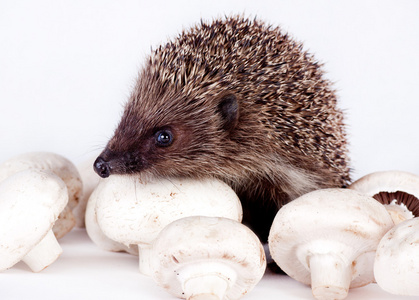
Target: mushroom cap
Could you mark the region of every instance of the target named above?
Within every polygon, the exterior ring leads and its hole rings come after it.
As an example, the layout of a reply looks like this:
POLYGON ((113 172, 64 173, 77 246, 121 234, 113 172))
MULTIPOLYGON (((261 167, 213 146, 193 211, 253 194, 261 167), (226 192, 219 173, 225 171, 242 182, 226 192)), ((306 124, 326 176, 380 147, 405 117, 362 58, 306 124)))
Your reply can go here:
POLYGON ((413 218, 400 223, 386 233, 378 245, 374 265, 374 273, 377 284, 386 291, 393 294, 419 296, 419 222, 419 218, 413 218))
POLYGON ((349 188, 356 190, 360 192, 371 196, 383 191, 394 192, 402 190, 419 197, 419 176, 412 173, 401 171, 381 171, 368 174, 360 178, 351 184, 349 188))
POLYGON ((336 188, 313 191, 302 196, 285 205, 280 209, 273 222, 268 240, 271 255, 277 264, 291 277, 305 284, 311 284, 311 276, 306 256, 312 253, 329 253, 335 251, 342 260, 352 264, 353 270, 351 287, 360 287, 373 281, 371 252, 375 250, 381 238, 393 225, 392 219, 382 204, 370 197, 353 190, 336 188), (365 270, 357 269, 359 265, 370 265, 365 270))
POLYGON ((97 221, 96 208, 96 204, 99 198, 100 193, 100 189, 95 189, 92 193, 88 200, 85 212, 85 223, 86 231, 91 240, 98 246, 104 250, 116 252, 121 252, 121 251, 129 253, 133 255, 138 255, 138 245, 131 245, 127 246, 123 244, 113 240, 106 236, 102 231, 97 221))
POLYGON ((162 230, 153 244, 153 256, 151 261, 152 277, 159 285, 164 287, 173 295, 182 298, 183 289, 178 277, 182 275, 182 269, 194 264, 210 261, 215 263, 216 267, 210 269, 202 268, 201 274, 195 272, 196 276, 207 274, 216 275, 218 271, 222 272, 222 268, 217 269, 217 265, 225 265, 234 270, 236 274, 227 279, 230 283, 230 288, 226 291, 225 299, 237 299, 247 293, 259 282, 263 275, 266 267, 266 259, 263 247, 257 236, 251 230, 241 223, 230 219, 215 217, 192 216, 180 219, 171 223, 162 230))
POLYGON ((10 176, 18 172, 29 169, 44 170, 48 170, 52 172, 62 179, 66 185, 69 197, 68 204, 71 210, 75 208, 77 205, 82 192, 82 182, 77 169, 71 161, 61 155, 49 152, 31 152, 18 155, 7 160, 0 164, 0 182, 10 176))
POLYGON ((215 179, 198 180, 188 179, 157 179, 143 184, 137 177, 122 175, 113 175, 100 183, 95 192, 95 196, 98 197, 96 207, 97 221, 104 234, 110 238, 126 245, 133 244, 142 244, 149 245, 163 228, 173 221, 184 217, 196 215, 225 217, 238 221, 242 220, 242 210, 240 202, 236 194, 227 184, 215 179))
POLYGON ((375 172, 364 176, 357 180, 348 187, 373 197, 384 204, 390 204, 393 200, 397 200, 397 204, 404 203, 409 210, 414 214, 409 217, 419 216, 419 176, 408 172, 398 171, 383 171, 379 172, 375 172), (389 193, 389 195, 382 197, 378 197, 382 192, 389 193))
POLYGON ((10 176, 24 170, 47 170, 52 172, 63 180, 67 187, 68 197, 68 208, 63 211, 52 229, 57 239, 59 239, 71 231, 76 224, 76 219, 73 214, 72 210, 76 207, 83 192, 83 188, 80 175, 73 163, 61 155, 49 152, 31 152, 18 155, 7 160, 0 165, 0 182, 10 176))
POLYGON ((35 170, 27 170, 15 174, 0 182, 0 239, 1 243, 0 250, 0 270, 8 269, 18 262, 35 246, 43 239, 52 228, 62 210, 66 207, 68 200, 68 195, 66 186, 62 180, 51 172, 35 170))
POLYGON ((0 182, 6 178, 18 172, 29 169, 40 170, 47 170, 52 172, 62 179, 67 186, 68 196, 68 206, 69 208, 63 211, 53 228, 54 234, 58 240, 70 231, 77 223, 72 211, 77 205, 82 193, 82 184, 80 176, 77 169, 73 163, 61 155, 49 152, 31 152, 18 155, 7 160, 0 165, 0 182))

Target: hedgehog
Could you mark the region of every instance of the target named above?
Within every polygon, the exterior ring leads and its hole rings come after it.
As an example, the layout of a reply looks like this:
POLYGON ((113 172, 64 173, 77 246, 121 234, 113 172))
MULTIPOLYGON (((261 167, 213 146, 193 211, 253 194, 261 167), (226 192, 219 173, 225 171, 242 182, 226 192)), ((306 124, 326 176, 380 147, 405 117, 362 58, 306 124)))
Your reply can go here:
POLYGON ((330 80, 325 78, 322 65, 296 41, 278 27, 270 26, 257 19, 250 19, 239 16, 230 16, 207 22, 203 21, 191 28, 180 33, 178 37, 153 50, 140 71, 134 88, 124 109, 122 117, 112 137, 94 163, 94 170, 103 178, 116 174, 132 174, 161 177, 216 178, 228 183, 239 197, 243 207, 243 222, 253 230, 262 241, 266 241, 272 221, 281 206, 312 190, 333 187, 344 187, 351 181, 343 111, 338 108, 336 93, 330 80))

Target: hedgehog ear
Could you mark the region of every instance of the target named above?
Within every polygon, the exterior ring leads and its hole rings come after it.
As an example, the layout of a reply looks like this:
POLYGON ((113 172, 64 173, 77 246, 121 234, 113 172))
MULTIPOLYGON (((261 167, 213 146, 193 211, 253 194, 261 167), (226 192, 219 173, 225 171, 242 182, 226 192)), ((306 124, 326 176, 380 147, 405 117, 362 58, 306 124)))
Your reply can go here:
POLYGON ((239 108, 237 99, 235 95, 233 94, 228 94, 222 96, 218 105, 218 112, 221 116, 222 122, 222 128, 227 131, 230 131, 235 128, 238 122, 239 114, 239 108))

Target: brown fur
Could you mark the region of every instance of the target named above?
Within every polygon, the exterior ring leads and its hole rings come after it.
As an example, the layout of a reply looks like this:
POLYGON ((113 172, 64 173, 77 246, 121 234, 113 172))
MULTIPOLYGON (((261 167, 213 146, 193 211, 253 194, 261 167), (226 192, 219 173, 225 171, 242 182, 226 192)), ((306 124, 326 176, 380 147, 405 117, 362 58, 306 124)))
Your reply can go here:
POLYGON ((208 24, 203 22, 199 25, 183 33, 177 38, 154 51, 141 71, 120 123, 101 156, 107 163, 112 164, 111 173, 145 173, 167 177, 185 176, 198 178, 211 176, 222 179, 233 187, 241 199, 244 207, 246 221, 259 235, 262 239, 266 239, 273 217, 280 206, 309 191, 320 188, 345 186, 350 180, 345 136, 342 112, 336 107, 336 97, 330 82, 323 77, 321 67, 301 46, 278 28, 272 28, 256 20, 252 21, 238 17, 231 17, 208 24), (168 128, 173 134, 173 143, 167 147, 156 147, 155 132, 162 128, 168 128))

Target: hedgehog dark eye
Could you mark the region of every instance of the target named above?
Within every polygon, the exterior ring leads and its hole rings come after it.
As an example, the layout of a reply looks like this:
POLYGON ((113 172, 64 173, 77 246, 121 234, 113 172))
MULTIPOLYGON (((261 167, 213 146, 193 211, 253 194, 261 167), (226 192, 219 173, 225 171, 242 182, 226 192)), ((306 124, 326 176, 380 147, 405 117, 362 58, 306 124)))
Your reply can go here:
POLYGON ((172 144, 173 140, 173 135, 170 130, 165 129, 167 130, 162 130, 158 131, 155 135, 156 142, 158 146, 165 147, 169 146, 172 144))

